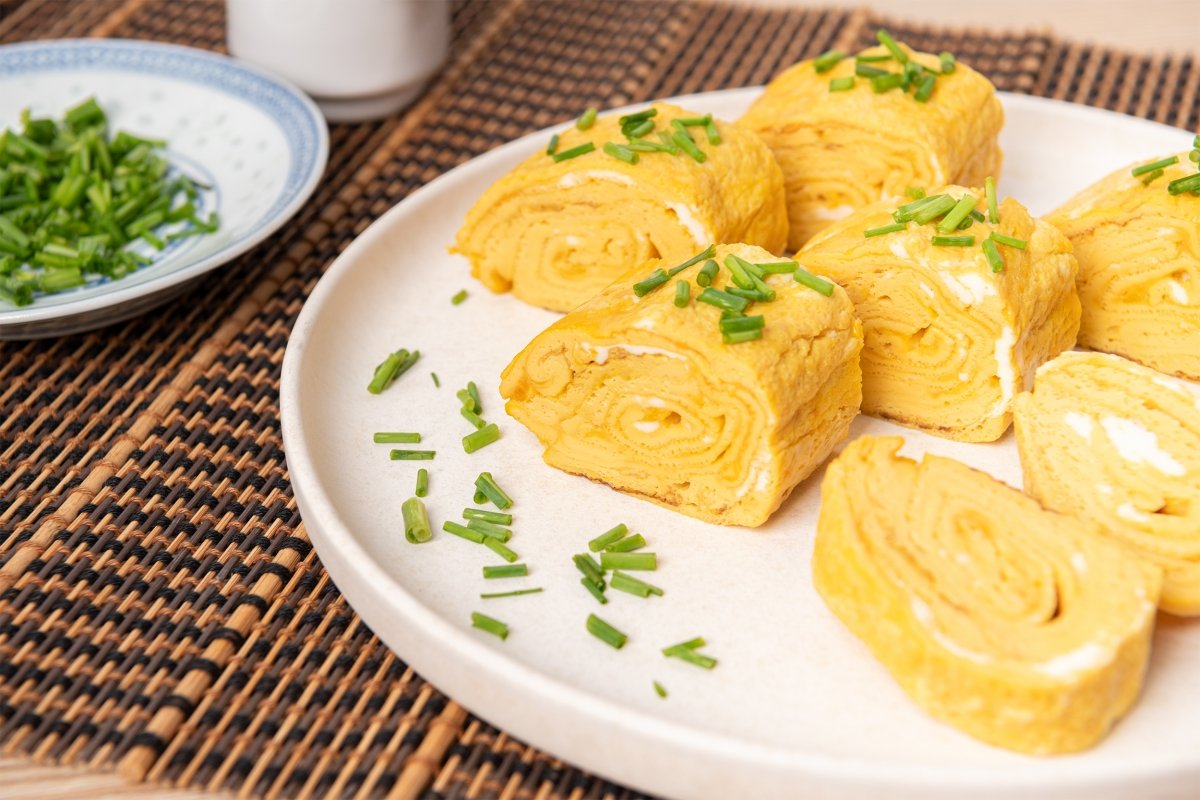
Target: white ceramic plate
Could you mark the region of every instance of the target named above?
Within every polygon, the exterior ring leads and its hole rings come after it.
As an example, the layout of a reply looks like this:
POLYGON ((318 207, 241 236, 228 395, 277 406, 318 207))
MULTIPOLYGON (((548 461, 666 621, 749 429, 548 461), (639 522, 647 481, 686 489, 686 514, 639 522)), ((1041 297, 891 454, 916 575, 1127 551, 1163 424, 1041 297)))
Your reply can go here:
POLYGON ((110 128, 168 140, 167 157, 173 167, 212 187, 200 197, 201 212, 218 211, 222 227, 214 234, 180 240, 159 254, 148 248, 141 252, 153 258, 153 263, 117 281, 99 277, 77 289, 36 299, 32 305, 16 308, 0 301, 0 340, 62 335, 134 317, 183 290, 188 282, 252 248, 280 227, 309 197, 323 172, 328 150, 327 127, 317 107, 295 87, 258 69, 214 53, 169 44, 121 40, 61 40, 0 46, 0 129, 17 125, 21 109, 30 107, 34 115, 60 118, 64 110, 93 95, 109 115, 110 128))
MULTIPOLYGON (((420 673, 468 708, 518 737, 604 776, 656 793, 687 798, 1015 798, 1051 794, 1057 798, 1167 797, 1193 797, 1200 782, 1200 627, 1163 619, 1143 697, 1130 716, 1096 749, 1078 756, 1035 759, 987 746, 927 717, 908 699, 861 644, 828 612, 811 586, 809 565, 821 474, 801 485, 768 525, 754 531, 707 525, 545 466, 534 436, 506 416, 497 390, 499 371, 555 315, 485 290, 469 278, 466 261, 445 251, 468 209, 486 187, 549 139, 545 131, 504 146, 432 182, 378 220, 332 265, 303 309, 286 352, 282 386, 283 432, 292 482, 309 534, 333 579, 374 631, 420 673), (434 450, 428 506, 436 528, 471 504, 474 477, 489 469, 516 500, 513 547, 532 570, 528 580, 483 581, 479 568, 500 561, 484 548, 440 532, 427 545, 406 544, 398 506, 412 493, 418 462, 388 462, 388 446, 370 443, 377 430, 419 430, 434 450), (651 580, 666 589, 665 597, 642 600, 616 591, 603 609, 580 586, 570 558, 591 538, 619 521, 644 534, 661 561, 651 580), (472 379, 481 387, 485 417, 501 424, 501 441, 468 457, 458 442, 469 429, 453 393, 472 379), (380 397, 365 392, 375 363, 399 346, 423 352, 417 366, 380 397), (660 648, 698 635, 706 637, 720 665, 710 673, 659 655, 660 648), (584 620, 593 610, 630 635, 625 649, 616 652, 585 632, 584 620), (469 626, 473 609, 509 622, 512 634, 504 643, 469 626), (479 592, 545 586, 541 595, 484 601, 479 592), (449 298, 464 286, 472 296, 458 307, 449 298), (669 689, 666 701, 654 695, 654 679, 669 689)), ((1003 190, 1042 213, 1119 165, 1186 147, 1191 134, 1108 112, 1007 94, 1003 190)), ((1020 466, 1011 435, 992 445, 957 444, 861 416, 851 433, 901 433, 913 455, 927 450, 959 458, 1016 485, 1020 466)), ((729 119, 739 116, 759 90, 747 89, 691 96, 678 104, 729 119)))

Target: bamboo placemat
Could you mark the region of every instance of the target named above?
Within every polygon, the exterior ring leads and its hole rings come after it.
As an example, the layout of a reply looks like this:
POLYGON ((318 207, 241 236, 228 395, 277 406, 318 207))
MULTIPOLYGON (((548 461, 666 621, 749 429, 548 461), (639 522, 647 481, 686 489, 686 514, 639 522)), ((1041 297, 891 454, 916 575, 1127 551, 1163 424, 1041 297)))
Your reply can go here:
MULTIPOLYGON (((181 298, 141 318, 85 335, 0 346, 0 785, 9 796, 121 796, 121 779, 141 785, 134 796, 151 796, 150 786, 269 797, 624 798, 637 796, 512 739, 443 696, 382 646, 332 586, 308 542, 290 490, 281 447, 278 400, 280 366, 290 327, 323 270, 368 224, 417 187, 474 156, 539 127, 569 119, 589 104, 604 107, 675 94, 763 83, 784 66, 832 47, 863 47, 882 23, 918 49, 954 51, 1005 89, 1092 104, 1195 129, 1200 115, 1200 67, 1192 57, 1145 57, 1066 43, 1044 32, 951 31, 912 26, 860 12, 766 9, 680 2, 456 0, 451 61, 420 101, 405 113, 377 123, 333 126, 329 167, 316 194, 291 223, 255 251, 213 274, 181 298), (51 780, 45 766, 58 764, 64 783, 51 780)), ((216 50, 225 47, 221 0, 0 0, 0 41, 69 36, 113 36, 165 40, 216 50)))

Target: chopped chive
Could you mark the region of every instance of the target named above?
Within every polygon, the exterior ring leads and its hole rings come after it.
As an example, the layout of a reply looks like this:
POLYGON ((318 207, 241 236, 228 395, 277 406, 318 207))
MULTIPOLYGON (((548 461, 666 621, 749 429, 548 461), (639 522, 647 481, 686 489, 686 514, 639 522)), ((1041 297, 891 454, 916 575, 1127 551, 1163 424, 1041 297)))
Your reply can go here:
POLYGON ((608 155, 616 159, 629 164, 634 165, 638 163, 639 157, 637 153, 625 146, 611 142, 606 142, 603 146, 603 151, 608 155))
POLYGON ((468 295, 467 290, 463 289, 456 293, 451 299, 452 305, 458 305, 467 299, 468 295))
POLYGON ((702 637, 698 636, 684 642, 663 649, 664 654, 668 650, 694 650, 703 647, 707 644, 706 640, 702 637))
POLYGON ((886 29, 879 29, 876 33, 876 38, 889 52, 898 62, 905 63, 909 60, 908 56, 886 29))
POLYGON ((728 344, 734 344, 757 340, 761 339, 763 335, 763 329, 754 329, 752 330, 738 331, 721 334, 723 343, 728 344))
POLYGON ((703 163, 707 160, 707 156, 703 151, 698 148, 693 139, 682 130, 676 130, 671 138, 674 143, 694 160, 698 163, 703 163))
POLYGON ((469 381, 467 385, 466 390, 471 398, 472 398, 474 410, 478 412, 482 411, 482 405, 480 396, 476 385, 473 381, 469 381))
POLYGON ((465 508, 462 513, 463 518, 470 520, 479 520, 501 525, 511 525, 514 517, 510 514, 481 509, 469 508, 465 508))
POLYGON ((859 77, 872 78, 883 76, 891 74, 885 70, 870 66, 869 64, 860 63, 856 63, 855 68, 855 75, 859 77))
POLYGON ((586 622, 586 629, 593 635, 616 649, 622 648, 628 639, 626 635, 595 615, 590 613, 586 622))
POLYGON ((822 73, 827 72, 843 60, 847 56, 840 51, 834 50, 829 50, 814 59, 813 63, 816 73, 822 73))
POLYGON ((626 537, 615 543, 609 545, 604 549, 609 552, 627 552, 639 549, 647 544, 645 538, 640 534, 635 534, 626 537))
MULTIPOLYGON (((480 493, 484 495, 495 505, 502 510, 509 508, 513 502, 511 498, 505 493, 495 481, 490 472, 481 472, 475 483, 475 484, 480 493)), ((482 501, 476 500, 477 503, 482 501)))
POLYGON ((938 195, 913 213, 912 220, 921 226, 928 223, 952 210, 956 205, 956 200, 949 195, 938 195))
POLYGON ((636 595, 643 598, 647 598, 651 595, 664 596, 664 591, 658 587, 619 571, 613 573, 608 585, 614 589, 636 595))
POLYGON ((1142 177, 1141 181, 1144 186, 1148 186, 1158 179, 1164 176, 1165 172, 1163 169, 1156 169, 1142 177))
POLYGON ((925 188, 915 187, 910 187, 905 189, 905 195, 916 200, 924 199, 926 196, 925 188))
POLYGON ((711 245, 700 253, 690 258, 684 262, 672 268, 668 272, 668 276, 673 277, 683 270, 715 255, 716 249, 716 245, 711 245))
POLYGON ((673 148, 667 146, 663 144, 646 141, 642 139, 631 139, 626 146, 631 150, 638 152, 672 152, 673 148))
POLYGON ((692 648, 684 648, 680 646, 666 648, 662 651, 664 656, 676 658, 700 667, 706 669, 712 669, 716 666, 718 662, 715 658, 698 653, 692 648))
POLYGON ((1200 190, 1200 173, 1172 181, 1168 186, 1168 190, 1171 195, 1177 195, 1189 192, 1200 190))
POLYGON ((556 153, 559 141, 559 134, 552 134, 552 136, 546 150, 546 154, 552 156, 556 153))
POLYGON ((673 139, 671 133, 664 131, 658 131, 657 134, 660 140, 669 153, 673 155, 676 155, 681 151, 673 139))
POLYGON ((656 693, 660 698, 666 699, 668 696, 667 690, 663 686, 662 684, 657 681, 653 681, 653 686, 656 693))
POLYGON ((432 531, 430 527, 427 510, 423 502, 416 496, 405 501, 401 506, 402 516, 404 524, 406 540, 411 543, 421 543, 429 541, 432 537, 432 531))
POLYGON ((488 536, 484 537, 483 544, 506 561, 510 563, 516 562, 519 558, 518 554, 509 548, 499 539, 488 536))
POLYGON ((440 380, 435 372, 430 372, 431 378, 436 388, 440 388, 440 380))
POLYGON ((495 539, 507 543, 512 537, 512 530, 493 523, 477 519, 468 519, 466 527, 481 533, 486 537, 495 539))
POLYGON ((728 292, 709 287, 704 289, 697 297, 697 302, 703 302, 723 310, 738 312, 743 312, 750 303, 747 299, 739 297, 728 292))
POLYGON ((903 82, 903 76, 899 74, 886 74, 888 75, 877 76, 871 79, 872 90, 876 93, 884 93, 901 86, 903 82))
POLYGON ((1137 177, 1178 163, 1178 156, 1172 156, 1135 167, 1131 171, 1132 177, 1137 177))
POLYGON ((368 391, 373 394, 379 394, 387 388, 416 362, 419 357, 419 351, 410 352, 405 349, 401 349, 390 354, 375 370, 371 381, 368 387, 368 391))
POLYGON ((706 136, 710 144, 714 145, 720 145, 723 140, 715 122, 710 119, 704 126, 706 136))
POLYGON ((463 437, 462 442, 463 448, 466 453, 472 453, 488 445, 497 441, 500 437, 500 431, 498 427, 495 423, 491 423, 463 437))
POLYGON ((943 75, 947 75, 953 73, 956 67, 956 59, 953 53, 946 51, 939 53, 940 68, 943 75))
POLYGON ((485 420, 466 406, 460 407, 460 414, 478 430, 484 428, 487 424, 485 420))
POLYGON ((576 128, 581 131, 585 131, 591 128, 594 124, 597 118, 598 110, 594 107, 588 107, 576 122, 576 128))
POLYGON ((594 151, 596 147, 592 142, 588 142, 564 151, 553 154, 552 158, 557 163, 578 157, 594 151))
POLYGON ((983 251, 993 273, 999 273, 1003 271, 1004 267, 1004 263, 1002 257, 996 247, 996 242, 989 238, 984 240, 981 245, 983 251))
POLYGON ((860 54, 856 56, 856 62, 867 63, 877 63, 892 60, 893 57, 889 54, 860 54))
POLYGON ((734 284, 740 288, 748 290, 752 290, 757 288, 752 278, 745 268, 747 262, 733 254, 728 254, 725 259, 725 266, 730 272, 734 284))
POLYGON ((939 232, 949 234, 958 228, 959 224, 963 222, 977 203, 977 197, 968 193, 963 195, 938 224, 937 228, 939 232))
POLYGON ((976 209, 972 209, 970 213, 970 217, 976 221, 981 222, 987 221, 985 215, 976 209))
POLYGON ((997 232, 992 232, 990 238, 998 243, 1020 250, 1025 250, 1027 246, 1027 242, 1023 240, 1001 234, 997 232))
POLYGON ((847 91, 853 89, 856 82, 854 76, 845 76, 831 79, 829 83, 829 91, 834 92, 847 91))
POLYGON ((482 504, 490 501, 490 498, 484 493, 480 490, 476 489, 473 496, 473 502, 477 504, 482 504))
POLYGON ((731 333, 743 331, 760 330, 765 326, 764 318, 761 314, 756 316, 741 316, 724 318, 719 321, 719 330, 723 333, 731 333))
POLYGON ((526 595, 544 592, 543 587, 535 587, 504 592, 490 593, 480 593, 480 599, 493 599, 526 595))
POLYGON ((582 577, 579 581, 600 604, 607 604, 608 600, 604 593, 604 585, 603 581, 598 582, 586 577, 582 577))
POLYGON ((1193 162, 1200 162, 1200 149, 1189 151, 1189 159, 1193 162))
POLYGON ((493 618, 477 612, 471 612, 471 618, 473 627, 481 629, 498 637, 502 640, 506 639, 509 633, 509 629, 506 624, 493 618))
POLYGON ((758 301, 765 302, 774 299, 773 289, 770 295, 761 291, 757 288, 751 289, 746 289, 736 286, 727 286, 724 291, 731 295, 753 302, 758 301))
POLYGON ((672 125, 680 125, 686 127, 702 127, 712 122, 712 115, 708 114, 702 117, 688 117, 678 118, 672 121, 672 125))
POLYGON ((912 220, 918 211, 950 195, 939 195, 927 196, 899 206, 893 214, 893 219, 897 222, 906 222, 912 220))
POLYGON ((816 276, 807 271, 803 267, 798 267, 794 274, 795 281, 827 297, 832 296, 834 289, 834 284, 831 282, 816 276))
POLYGON ((963 247, 973 246, 975 243, 975 236, 940 236, 936 235, 932 237, 931 241, 934 246, 963 247))
POLYGON ((468 390, 464 388, 456 392, 456 396, 460 401, 462 407, 473 412, 477 412, 481 409, 468 390))
POLYGON ((638 123, 656 116, 658 112, 656 108, 648 108, 638 112, 619 117, 619 125, 624 126, 631 124, 638 123))
POLYGON ((627 127, 621 128, 628 139, 634 139, 643 137, 655 129, 655 123, 653 120, 647 119, 627 127))
POLYGON ((481 544, 485 541, 486 537, 480 532, 451 521, 444 521, 442 528, 444 531, 476 543, 481 544))
POLYGON ((522 562, 518 564, 494 565, 482 566, 482 574, 484 579, 499 579, 515 577, 523 577, 528 575, 528 566, 522 562))
POLYGON ((864 237, 871 238, 905 230, 908 225, 904 222, 898 222, 864 230, 864 237))
POLYGON ((645 570, 652 571, 657 569, 657 557, 655 553, 626 552, 611 552, 607 551, 600 554, 600 560, 601 568, 605 570, 645 570))
POLYGON ((374 443, 384 444, 407 443, 421 443, 421 434, 409 432, 376 432, 373 436, 374 443))
POLYGON ((429 474, 427 468, 419 468, 417 475, 415 489, 415 495, 418 497, 425 497, 428 493, 429 474))
POLYGON ((589 541, 588 546, 589 550, 593 552, 600 552, 612 544, 622 539, 628 532, 627 524, 621 523, 589 541))
POLYGON ((702 288, 710 286, 713 280, 718 273, 719 267, 715 260, 708 260, 698 273, 696 277, 697 284, 702 288))
POLYGON ((634 284, 633 291, 637 297, 642 297, 666 283, 670 279, 665 270, 660 268, 652 272, 650 276, 634 284))
POLYGON ((916 92, 914 94, 914 99, 919 102, 927 102, 931 97, 935 87, 936 79, 934 75, 927 75, 921 81, 916 92))
POLYGON ((419 450, 393 449, 389 453, 389 458, 394 461, 409 460, 433 460, 437 451, 419 450))
POLYGON ((765 274, 787 274, 792 272, 799 266, 797 261, 792 260, 787 260, 783 261, 759 263, 752 265, 759 269, 765 274))
POLYGON ((573 556, 572 559, 577 568, 581 572, 589 579, 603 584, 604 572, 599 563, 588 553, 581 553, 573 556))
POLYGON ((911 87, 914 81, 918 80, 922 75, 924 70, 922 66, 916 62, 910 60, 903 65, 901 87, 902 91, 907 93, 911 87))
POLYGON ((690 283, 685 280, 680 280, 676 282, 676 287, 674 301, 674 305, 679 308, 684 308, 689 305, 690 297, 690 283))
POLYGON ((988 222, 995 224, 999 222, 998 201, 994 177, 988 176, 985 180, 985 194, 988 211, 988 222))
POLYGON ((1199 134, 1194 137, 1192 145, 1194 148, 1200 149, 1200 134, 1199 134))

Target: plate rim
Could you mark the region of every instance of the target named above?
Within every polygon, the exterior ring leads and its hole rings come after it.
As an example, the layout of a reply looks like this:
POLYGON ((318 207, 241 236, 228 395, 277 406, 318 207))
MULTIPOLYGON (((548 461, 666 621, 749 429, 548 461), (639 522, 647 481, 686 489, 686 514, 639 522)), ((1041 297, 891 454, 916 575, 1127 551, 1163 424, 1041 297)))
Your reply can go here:
MULTIPOLYGON (((239 70, 281 90, 300 106, 315 131, 314 156, 298 188, 272 215, 263 217, 257 227, 204 258, 180 264, 177 268, 145 282, 122 287, 119 281, 108 284, 114 288, 75 301, 41 307, 35 305, 0 310, 0 335, 12 333, 18 338, 36 338, 47 333, 21 334, 27 326, 60 320, 64 322, 176 289, 248 252, 274 234, 299 211, 312 195, 323 177, 329 154, 329 132, 327 123, 314 101, 293 83, 270 71, 228 55, 172 43, 124 38, 65 38, 19 42, 0 46, 0 56, 21 51, 55 50, 62 51, 90 48, 117 51, 127 49, 173 53, 239 70)), ((114 321, 106 318, 90 321, 80 329, 84 330, 99 327, 114 321)), ((210 82, 190 81, 229 94, 226 88, 210 82)), ((189 81, 185 76, 170 76, 172 80, 189 81)), ((115 69, 122 69, 121 65, 111 65, 115 69)))
MULTIPOLYGON (((521 689, 540 698, 538 703, 640 739, 639 748, 650 746, 691 760, 692 765, 730 765, 774 773, 777 781, 811 780, 811 791, 823 797, 842 797, 877 791, 936 793, 924 796, 953 797, 960 791, 980 797, 1011 797, 1030 791, 1084 792, 1125 787, 1151 790, 1154 781, 1200 777, 1200 760, 1183 764, 1170 757, 1146 758, 1114 768, 1110 762, 1077 761, 1052 777, 1029 770, 971 767, 913 766, 900 762, 838 757, 750 741, 654 716, 592 694, 533 668, 473 636, 468 628, 442 618, 383 569, 357 540, 318 480, 305 441, 299 388, 307 341, 326 302, 349 273, 360 254, 369 251, 407 207, 418 204, 448 183, 517 156, 566 124, 561 121, 476 156, 415 190, 374 221, 339 255, 321 277, 300 312, 285 349, 280 386, 281 425, 285 458, 294 494, 310 539, 333 582, 389 649, 420 673, 434 659, 423 646, 401 649, 393 643, 401 636, 371 621, 358 609, 380 604, 405 625, 404 638, 437 643, 466 671, 484 669, 489 679, 486 686, 453 679, 432 684, 463 707, 486 719, 500 719, 488 697, 518 694, 504 705, 519 703, 521 689)), ((500 726, 530 744, 608 779, 660 794, 679 790, 679 783, 640 780, 610 769, 611 761, 594 758, 595 752, 549 741, 534 724, 505 722, 500 726)), ((1030 95, 997 91, 1006 109, 1024 106, 1093 120, 1120 117, 1141 124, 1192 135, 1183 129, 1115 111, 1030 95)), ((608 109, 606 113, 628 112, 653 101, 682 105, 715 99, 752 100, 764 87, 754 86, 681 95, 608 109)))

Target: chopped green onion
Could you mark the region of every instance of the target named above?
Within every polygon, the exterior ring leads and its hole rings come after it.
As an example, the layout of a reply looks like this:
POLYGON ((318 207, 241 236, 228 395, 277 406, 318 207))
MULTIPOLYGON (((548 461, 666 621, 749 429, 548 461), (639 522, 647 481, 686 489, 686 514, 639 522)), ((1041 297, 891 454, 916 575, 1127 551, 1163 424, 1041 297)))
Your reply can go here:
POLYGON ((895 59, 901 63, 905 63, 909 60, 908 56, 886 29, 879 29, 876 33, 876 38, 889 52, 895 59))
POLYGON ((440 388, 440 381, 438 377, 435 372, 430 372, 431 378, 436 388, 440 388))
POLYGON ((893 74, 884 70, 862 63, 856 63, 855 68, 855 73, 858 77, 873 78, 893 74))
POLYGON ((509 633, 509 628, 505 623, 480 613, 476 612, 471 612, 472 626, 481 629, 498 637, 502 640, 506 639, 509 633))
POLYGON ((579 581, 600 604, 607 604, 608 601, 603 592, 604 588, 604 583, 595 581, 586 577, 582 577, 579 581))
POLYGON ((984 240, 981 245, 983 251, 993 273, 999 273, 1003 271, 1004 267, 1004 263, 1002 257, 996 247, 996 242, 989 238, 984 240))
POLYGON ((670 279, 665 270, 660 268, 652 272, 650 276, 634 284, 633 291, 637 297, 642 297, 666 283, 670 279))
POLYGON ((970 213, 970 218, 976 221, 981 222, 987 221, 985 215, 976 209, 972 209, 970 213))
POLYGON ((639 157, 637 153, 625 146, 611 142, 606 142, 603 146, 603 151, 610 156, 625 163, 633 165, 638 163, 639 157))
POLYGON ((670 133, 666 131, 658 131, 657 134, 660 140, 669 153, 676 156, 680 151, 679 147, 675 143, 670 133))
POLYGON ((657 569, 657 557, 655 553, 626 552, 613 552, 608 551, 600 553, 600 562, 602 570, 647 570, 652 571, 657 569))
POLYGON ((576 128, 581 131, 585 131, 591 128, 594 124, 597 118, 598 110, 594 107, 588 107, 576 122, 576 128))
POLYGON ((372 380, 368 386, 368 391, 373 394, 379 394, 391 385, 394 381, 415 364, 419 357, 419 351, 408 352, 405 348, 392 353, 379 365, 375 369, 372 380))
MULTIPOLYGON (((513 502, 511 498, 501 489, 489 472, 481 472, 475 483, 475 484, 480 493, 484 495, 494 504, 502 510, 509 508, 513 502)), ((482 501, 476 500, 477 503, 482 501)))
POLYGON ((924 199, 926 196, 925 188, 915 187, 910 187, 905 190, 905 195, 916 200, 924 199))
POLYGON ((792 272, 799 266, 797 261, 791 260, 786 260, 784 261, 758 263, 753 265, 766 274, 787 274, 792 272))
POLYGON ((954 54, 947 51, 944 51, 939 54, 940 67, 943 75, 947 75, 953 73, 956 67, 956 60, 954 54))
POLYGON ((1189 152, 1189 159, 1193 162, 1200 162, 1200 150, 1193 150, 1189 152))
POLYGON ((661 698, 666 699, 668 696, 667 690, 657 681, 653 681, 653 686, 657 695, 661 698))
POLYGON ((473 502, 477 504, 481 504, 489 502, 490 498, 484 493, 480 490, 476 489, 473 496, 473 502))
POLYGON ((512 537, 512 530, 483 520, 475 519, 469 519, 466 526, 467 528, 480 532, 486 537, 496 539, 502 542, 508 542, 512 537))
POLYGON ((931 97, 935 87, 936 79, 934 75, 927 75, 921 81, 916 92, 914 94, 914 99, 919 102, 927 102, 931 97))
POLYGON ((576 554, 572 559, 577 568, 581 572, 589 579, 598 583, 603 584, 604 576, 604 572, 599 563, 588 553, 576 554))
POLYGON ((631 124, 638 123, 656 116, 658 112, 656 108, 648 108, 638 112, 619 117, 619 125, 624 126, 631 124))
POLYGON ((516 562, 519 558, 517 554, 506 546, 501 540, 490 536, 484 536, 483 544, 506 561, 510 563, 516 562))
POLYGON ((627 127, 623 126, 622 130, 628 139, 635 139, 643 137, 655 129, 655 121, 647 119, 627 127))
POLYGON ((753 290, 757 288, 756 284, 744 267, 748 262, 733 254, 728 254, 725 259, 725 266, 730 272, 734 284, 740 288, 748 290, 753 290))
POLYGON ((697 283, 700 287, 709 287, 719 271, 719 266, 715 260, 708 260, 698 273, 696 277, 697 283))
POLYGON ((1177 195, 1200 190, 1200 173, 1172 181, 1168 186, 1168 190, 1171 195, 1177 195))
POLYGON ((716 249, 716 245, 710 245, 708 248, 684 262, 672 268, 668 272, 668 276, 673 277, 683 270, 715 255, 716 249))
POLYGON ((415 489, 415 495, 418 497, 425 497, 428 493, 428 488, 429 474, 427 468, 419 468, 417 475, 415 489))
POLYGON ((690 283, 685 280, 680 280, 676 282, 676 287, 674 301, 674 305, 679 308, 684 308, 688 306, 690 299, 690 283))
POLYGON ((939 232, 948 234, 956 230, 961 222, 966 219, 977 202, 977 197, 968 193, 963 195, 939 223, 937 227, 939 232))
POLYGON ((521 563, 520 564, 490 565, 482 567, 482 574, 484 579, 499 579, 515 577, 523 577, 528 575, 528 565, 521 563))
POLYGON ((867 63, 877 63, 892 60, 893 57, 889 54, 860 54, 856 56, 856 62, 867 63))
POLYGON ((985 194, 988 211, 988 222, 995 224, 999 222, 998 201, 994 177, 988 176, 985 180, 985 194))
POLYGON ((831 79, 829 83, 829 91, 834 92, 847 91, 853 89, 856 82, 854 76, 845 76, 831 79))
POLYGON ((552 156, 556 153, 559 141, 559 134, 552 134, 552 136, 546 150, 546 154, 552 156))
POLYGON ((897 222, 906 222, 912 220, 919 211, 932 204, 939 201, 943 198, 949 197, 949 195, 934 195, 927 196, 899 206, 893 214, 893 219, 897 222))
POLYGON ((493 599, 526 595, 544 592, 543 587, 535 587, 504 592, 490 593, 480 593, 480 599, 493 599))
POLYGON ((552 157, 556 164, 558 163, 578 157, 594 151, 596 146, 590 142, 588 142, 564 151, 555 153, 552 157))
POLYGON ((480 406, 468 390, 464 388, 456 392, 456 396, 460 401, 463 408, 473 412, 477 412, 481 410, 480 406))
POLYGON ((724 318, 719 321, 719 328, 722 333, 731 333, 743 331, 760 330, 765 326, 764 318, 761 314, 756 316, 740 316, 724 318))
POLYGON ((1164 170, 1160 168, 1152 171, 1141 178, 1141 182, 1144 186, 1148 186, 1158 179, 1164 176, 1165 172, 1164 170))
POLYGON ((967 247, 975 245, 975 236, 942 236, 936 235, 932 237, 931 241, 934 246, 967 247))
POLYGON ((672 121, 672 125, 680 125, 686 127, 702 127, 712 122, 712 115, 708 114, 702 117, 690 117, 678 118, 672 121))
POLYGON ((718 663, 717 659, 695 652, 695 648, 691 648, 681 645, 677 645, 672 647, 664 648, 662 652, 664 656, 676 658, 700 667, 706 669, 713 669, 718 663))
POLYGON ((799 283, 827 297, 832 296, 834 289, 833 283, 813 275, 801 267, 798 267, 794 274, 794 280, 799 283))
POLYGON ((1178 163, 1178 156, 1169 157, 1135 167, 1131 171, 1132 177, 1137 177, 1178 163))
POLYGON ((500 437, 500 431, 498 427, 495 423, 491 423, 461 438, 464 451, 469 454, 497 441, 500 437))
POLYGON ((638 152, 677 152, 677 149, 667 146, 663 144, 646 141, 642 139, 631 139, 626 146, 631 150, 638 152))
POLYGON ((458 305, 462 303, 468 296, 467 290, 463 289, 456 293, 451 299, 452 305, 458 305))
POLYGON ((816 73, 822 73, 827 72, 843 60, 847 56, 843 53, 836 50, 829 50, 814 59, 813 63, 816 73))
POLYGON ((484 428, 487 424, 485 420, 466 406, 460 407, 460 414, 478 430, 484 428))
POLYGON ((605 548, 608 552, 627 552, 639 549, 647 544, 645 538, 640 534, 635 534, 626 537, 617 542, 610 545, 605 548))
POLYGON ((473 402, 474 411, 481 412, 482 408, 481 399, 476 385, 473 381, 469 381, 467 385, 466 389, 473 402))
POLYGON ((501 525, 511 525, 514 517, 510 514, 481 509, 467 508, 463 510, 462 515, 465 519, 472 520, 479 520, 501 525))
POLYGON ((478 544, 484 543, 486 537, 481 533, 451 521, 444 521, 442 528, 444 531, 478 544))
POLYGON ((1027 246, 1027 242, 1023 240, 1001 234, 997 232, 992 232, 990 238, 998 243, 1020 250, 1025 250, 1027 246))
POLYGON ((376 432, 373 436, 374 443, 386 443, 390 444, 399 443, 421 443, 421 433, 399 432, 376 432))
POLYGON ((710 119, 704 126, 705 133, 710 144, 714 145, 720 145, 723 140, 715 122, 710 119))
POLYGON ((636 595, 643 598, 647 598, 651 595, 663 596, 663 589, 618 571, 613 573, 608 585, 614 589, 636 595))
POLYGON ((884 93, 901 86, 903 81, 903 76, 899 74, 886 74, 888 75, 877 76, 871 79, 872 90, 876 93, 884 93))
POLYGON ((429 541, 432 536, 427 510, 423 502, 416 496, 405 501, 401 507, 406 539, 411 543, 421 543, 429 541))
POLYGON ((738 312, 743 312, 750 303, 747 299, 710 287, 703 290, 697 297, 697 302, 703 302, 723 310, 738 312))
POLYGON ((905 230, 908 225, 904 222, 898 222, 864 230, 864 237, 871 238, 905 230))
POLYGON ((1199 134, 1194 137, 1192 145, 1194 148, 1200 149, 1200 134, 1199 134))
POLYGON ((763 335, 763 328, 749 330, 729 332, 724 332, 721 334, 723 343, 728 344, 734 344, 757 340, 761 339, 763 335))
POLYGON ((949 195, 938 195, 913 213, 912 220, 921 226, 928 223, 952 210, 957 204, 955 199, 949 195))
POLYGON ((589 541, 588 546, 589 550, 593 552, 600 552, 612 544, 622 539, 628 532, 627 524, 621 523, 589 541))
POLYGON ((418 450, 392 449, 389 453, 389 458, 394 461, 409 460, 431 460, 436 456, 436 451, 418 450))
POLYGON ((676 130, 671 138, 674 143, 694 160, 698 163, 704 163, 707 159, 707 155, 697 147, 693 139, 682 130, 676 130))
POLYGON ((595 615, 590 613, 586 622, 586 629, 593 635, 616 649, 622 648, 628 639, 626 635, 595 615))

